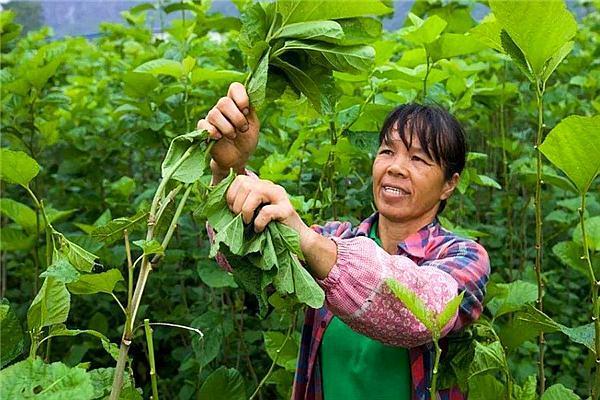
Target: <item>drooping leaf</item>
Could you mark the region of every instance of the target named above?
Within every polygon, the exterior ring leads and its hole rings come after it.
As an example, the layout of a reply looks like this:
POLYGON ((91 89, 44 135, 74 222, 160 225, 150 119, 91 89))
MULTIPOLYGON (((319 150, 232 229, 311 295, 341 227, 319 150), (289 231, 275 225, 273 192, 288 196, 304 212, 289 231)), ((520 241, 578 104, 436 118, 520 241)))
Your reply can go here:
POLYGON ((432 312, 427 307, 423 301, 412 291, 394 279, 386 279, 386 283, 392 292, 418 320, 420 322, 433 334, 440 334, 439 330, 435 323, 436 319, 432 312))
POLYGON ((553 164, 564 172, 575 184, 581 193, 587 192, 592 182, 600 171, 600 157, 596 157, 600 152, 600 116, 587 117, 579 116, 569 116, 561 121, 547 136, 539 149, 553 164))
POLYGON ((154 75, 168 75, 176 78, 180 78, 183 74, 184 70, 182 64, 178 61, 167 59, 156 59, 147 62, 141 65, 134 69, 134 72, 148 73, 154 75))
POLYGON ((93 399, 94 391, 89 375, 84 369, 75 367, 71 368, 60 362, 46 364, 39 358, 33 359, 29 358, 0 371, 0 399, 18 399, 41 398, 49 400, 59 400, 67 398, 74 399, 93 399))
POLYGON ((244 381, 240 373, 233 368, 228 368, 221 366, 210 375, 202 385, 198 393, 199 398, 215 400, 246 400, 246 394, 244 381))
POLYGON ((321 112, 322 108, 321 99, 322 101, 321 93, 317 84, 306 72, 285 61, 278 58, 276 58, 271 62, 276 66, 283 70, 289 79, 308 99, 310 101, 317 111, 321 112))
POLYGON ((524 55, 531 67, 534 75, 538 77, 543 76, 547 63, 576 33, 577 25, 574 17, 567 9, 565 3, 559 0, 542 1, 538 0, 530 1, 520 1, 492 0, 490 6, 498 23, 508 34, 524 55))
POLYGON ((30 330, 37 329, 66 321, 70 308, 70 294, 67 290, 64 283, 54 278, 50 277, 45 279, 43 284, 28 310, 27 315, 28 327, 30 330))
POLYGON ((323 289, 318 285, 310 274, 300 263, 296 258, 291 258, 292 275, 293 275, 295 293, 298 299, 298 301, 307 305, 312 308, 318 309, 323 306, 325 299, 325 295, 323 289))
POLYGON ((201 144, 207 139, 207 131, 203 130, 196 130, 173 139, 161 167, 162 177, 171 176, 171 178, 184 183, 193 183, 200 179, 204 174, 206 166, 206 147, 201 144), (195 146, 184 161, 180 161, 185 154, 194 144, 195 146))
POLYGON ((9 363, 20 355, 23 351, 25 343, 22 326, 8 300, 3 297, 0 301, 0 336, 2 339, 0 342, 0 368, 4 368, 9 363))
POLYGON ((139 247, 143 250, 143 255, 148 255, 155 254, 164 255, 164 250, 161 244, 157 241, 153 239, 148 241, 143 239, 141 240, 133 241, 133 245, 134 244, 139 247))
POLYGON ((29 182, 39 173, 39 166, 35 160, 30 157, 25 153, 21 151, 13 151, 6 148, 0 148, 0 178, 9 183, 18 184, 25 187, 28 186, 29 182))
POLYGON ((84 294, 103 293, 112 293, 116 284, 124 279, 121 273, 118 269, 111 269, 104 272, 93 274, 86 274, 80 275, 79 279, 67 285, 68 288, 71 293, 80 295, 84 294))
POLYGON ((51 327, 48 334, 48 337, 68 336, 69 337, 76 336, 82 334, 87 334, 96 337, 102 341, 109 341, 107 337, 101 333, 94 330, 89 329, 85 330, 73 329, 69 329, 63 324, 56 324, 51 327))
POLYGON ((552 247, 553 254, 558 257, 561 262, 567 266, 576 270, 583 274, 585 277, 589 276, 589 270, 586 261, 581 259, 581 255, 583 254, 583 249, 581 245, 573 241, 564 241, 558 243, 552 247))
POLYGON ((263 54, 247 85, 247 92, 251 103, 255 108, 260 109, 265 101, 269 67, 269 63, 270 49, 268 49, 263 54))
POLYGON ((65 255, 68 260, 70 264, 80 271, 90 272, 98 259, 96 255, 86 250, 80 246, 61 235, 60 239, 61 241, 61 252, 65 255))

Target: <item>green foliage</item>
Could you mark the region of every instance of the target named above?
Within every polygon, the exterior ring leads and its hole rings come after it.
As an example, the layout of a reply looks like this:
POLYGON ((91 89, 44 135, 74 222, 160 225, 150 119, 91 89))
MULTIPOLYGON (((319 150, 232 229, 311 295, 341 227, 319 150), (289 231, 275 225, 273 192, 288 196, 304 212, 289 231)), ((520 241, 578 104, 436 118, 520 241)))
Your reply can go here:
MULTIPOLYGON (((548 386, 544 398, 588 398, 595 337, 591 318, 590 271, 600 272, 597 232, 600 201, 597 190, 596 121, 599 112, 597 48, 600 20, 591 3, 577 11, 577 23, 561 2, 491 2, 492 13, 479 22, 473 19, 471 2, 415 2, 405 26, 397 31, 382 30, 382 20, 392 10, 383 1, 236 2, 241 18, 207 14, 209 2, 145 3, 123 13, 123 24, 103 23, 99 39, 55 38, 47 28, 21 35, 13 12, 0 12, 1 173, 2 178, 1 223, 2 277, 0 315, 2 319, 2 385, 7 371, 23 362, 23 350, 46 357, 92 384, 91 399, 108 397, 115 369, 72 370, 73 365, 114 366, 120 341, 124 319, 112 294, 126 307, 130 272, 135 279, 143 262, 155 261, 138 314, 150 319, 190 326, 201 330, 205 337, 174 328, 155 328, 160 397, 193 399, 214 371, 235 366, 239 373, 222 371, 210 380, 217 397, 243 380, 245 389, 230 396, 252 392, 273 362, 263 340, 268 332, 271 352, 290 328, 284 356, 261 388, 263 398, 290 398, 293 360, 299 326, 290 317, 302 303, 319 299, 318 288, 293 255, 276 264, 277 248, 294 255, 295 242, 285 229, 270 230, 262 240, 241 224, 243 241, 233 244, 236 252, 252 251, 242 262, 229 255, 237 276, 219 268, 211 257, 203 219, 192 218, 192 210, 212 210, 213 226, 233 220, 220 205, 226 185, 206 201, 209 178, 201 173, 206 148, 203 133, 191 131, 233 81, 249 83, 255 107, 264 98, 259 114, 262 125, 260 144, 249 167, 286 188, 296 209, 308 225, 334 219, 358 222, 373 212, 370 173, 383 118, 399 103, 430 100, 449 109, 464 126, 471 152, 458 189, 439 218, 445 228, 480 241, 489 252, 493 272, 482 317, 459 335, 451 335, 439 365, 439 386, 460 385, 470 399, 535 399, 537 336, 546 332, 545 371, 548 386), (548 159, 541 170, 544 306, 542 314, 531 309, 537 290, 531 268, 535 260, 533 195, 537 177, 533 132, 538 89, 545 91, 541 139, 550 132, 540 149, 548 159), (192 145, 195 151, 156 197, 161 214, 153 240, 161 244, 184 194, 188 193, 168 246, 147 251, 132 247, 137 264, 129 271, 125 241, 145 241, 155 187, 192 145), (259 296, 265 318, 256 300, 238 287, 236 280, 245 279, 259 296), (295 285, 307 284, 303 300, 291 295, 295 285), (164 33, 157 35, 147 27, 154 17, 164 33), (71 287, 98 293, 71 297, 71 287), (581 222, 586 226, 586 254, 581 222), (581 190, 588 191, 582 208, 581 190), (255 249, 267 249, 260 259, 255 249), (30 334, 22 335, 25 320, 30 334)), ((121 398, 147 398, 150 392, 146 355, 140 352, 136 337, 128 359, 137 381, 126 376, 121 398)), ((438 316, 440 326, 453 313, 458 297, 438 316)), ((57 368, 38 359, 39 371, 57 368)), ((239 238, 240 219, 229 232, 239 238)))
POLYGON ((60 362, 49 364, 44 363, 40 358, 23 360, 5 369, 0 372, 0 393, 2 398, 27 398, 62 399, 66 396, 81 399, 93 399, 94 390, 90 377, 83 368, 71 368, 60 362))
POLYGON ((600 152, 600 116, 589 117, 571 116, 564 119, 554 127, 540 147, 540 151, 556 166, 564 172, 573 182, 581 193, 587 192, 593 181, 600 171, 600 161, 597 156, 600 152))
POLYGON ((232 368, 220 367, 209 376, 200 389, 198 395, 204 398, 228 400, 242 400, 246 399, 245 389, 243 380, 239 372, 232 368))

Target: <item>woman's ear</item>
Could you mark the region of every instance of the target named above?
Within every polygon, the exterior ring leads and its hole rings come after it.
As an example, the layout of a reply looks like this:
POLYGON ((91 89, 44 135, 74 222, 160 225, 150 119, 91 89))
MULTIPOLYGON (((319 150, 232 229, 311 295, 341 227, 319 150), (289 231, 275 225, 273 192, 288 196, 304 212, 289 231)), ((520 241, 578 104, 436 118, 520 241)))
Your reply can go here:
POLYGON ((458 173, 454 173, 451 178, 444 183, 444 185, 440 200, 445 200, 449 198, 458 184, 460 179, 460 175, 458 173))

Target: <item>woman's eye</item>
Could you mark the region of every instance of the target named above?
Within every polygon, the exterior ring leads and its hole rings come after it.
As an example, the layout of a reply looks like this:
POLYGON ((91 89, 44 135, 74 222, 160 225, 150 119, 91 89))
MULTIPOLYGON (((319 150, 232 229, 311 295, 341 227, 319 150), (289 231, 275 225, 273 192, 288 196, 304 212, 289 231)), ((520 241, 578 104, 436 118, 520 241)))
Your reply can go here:
POLYGON ((418 161, 425 162, 425 160, 420 157, 416 156, 412 156, 412 160, 414 161, 418 161))
POLYGON ((381 149, 379 152, 379 154, 383 154, 387 155, 392 154, 392 151, 389 149, 381 149))

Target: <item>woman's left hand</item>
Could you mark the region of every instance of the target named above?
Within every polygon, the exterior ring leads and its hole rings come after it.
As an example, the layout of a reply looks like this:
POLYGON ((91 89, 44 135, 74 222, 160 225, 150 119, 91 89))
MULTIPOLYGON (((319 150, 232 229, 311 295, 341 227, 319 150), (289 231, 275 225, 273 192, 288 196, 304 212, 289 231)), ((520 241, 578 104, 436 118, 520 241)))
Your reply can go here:
POLYGON ((257 232, 262 232, 270 221, 278 221, 301 233, 303 229, 309 229, 303 222, 293 207, 284 188, 269 181, 243 175, 238 175, 229 188, 226 195, 228 205, 232 212, 236 214, 242 213, 243 221, 247 224, 251 223, 256 210, 262 205, 262 207, 254 219, 254 230, 257 232))

